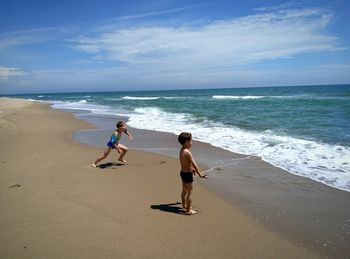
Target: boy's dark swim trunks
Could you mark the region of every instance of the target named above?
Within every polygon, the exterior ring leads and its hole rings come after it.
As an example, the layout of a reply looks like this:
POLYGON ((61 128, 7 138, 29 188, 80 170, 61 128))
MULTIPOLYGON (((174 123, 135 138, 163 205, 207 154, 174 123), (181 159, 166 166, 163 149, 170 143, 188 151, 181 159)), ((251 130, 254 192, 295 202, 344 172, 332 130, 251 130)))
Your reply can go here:
POLYGON ((190 183, 193 182, 193 173, 191 172, 180 172, 180 174, 182 181, 186 183, 190 183))

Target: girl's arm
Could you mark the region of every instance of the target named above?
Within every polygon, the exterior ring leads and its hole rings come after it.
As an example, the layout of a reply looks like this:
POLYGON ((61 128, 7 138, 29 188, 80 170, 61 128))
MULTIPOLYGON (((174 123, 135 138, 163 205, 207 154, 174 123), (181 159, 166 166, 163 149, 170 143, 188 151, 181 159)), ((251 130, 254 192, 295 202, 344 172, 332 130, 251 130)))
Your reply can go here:
POLYGON ((130 132, 126 129, 125 129, 124 133, 128 136, 130 140, 133 140, 133 137, 130 132))

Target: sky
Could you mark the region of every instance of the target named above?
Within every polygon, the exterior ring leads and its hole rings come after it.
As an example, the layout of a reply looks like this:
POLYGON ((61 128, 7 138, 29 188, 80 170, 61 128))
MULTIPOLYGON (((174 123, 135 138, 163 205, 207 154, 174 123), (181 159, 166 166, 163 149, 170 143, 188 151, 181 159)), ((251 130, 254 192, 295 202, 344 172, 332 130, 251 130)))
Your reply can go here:
POLYGON ((307 0, 303 1, 255 0, 210 0, 206 1, 190 0, 63 0, 56 1, 38 0, 3 0, 0 9, 0 94, 29 93, 109 91, 220 88, 274 86, 341 84, 350 84, 350 23, 348 17, 350 10, 350 0, 307 0))

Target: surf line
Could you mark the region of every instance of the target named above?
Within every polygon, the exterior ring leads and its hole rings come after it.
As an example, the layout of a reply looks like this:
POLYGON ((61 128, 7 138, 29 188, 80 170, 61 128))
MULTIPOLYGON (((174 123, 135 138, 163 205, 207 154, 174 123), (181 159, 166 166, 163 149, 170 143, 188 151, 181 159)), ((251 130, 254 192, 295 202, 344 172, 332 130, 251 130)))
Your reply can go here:
POLYGON ((233 165, 237 163, 237 161, 240 161, 249 159, 253 158, 260 159, 262 158, 258 156, 246 156, 246 157, 230 159, 230 161, 235 161, 233 162, 227 163, 220 165, 212 167, 210 169, 200 172, 202 173, 206 173, 204 174, 211 172, 215 170, 221 170, 222 167, 227 167, 233 165))

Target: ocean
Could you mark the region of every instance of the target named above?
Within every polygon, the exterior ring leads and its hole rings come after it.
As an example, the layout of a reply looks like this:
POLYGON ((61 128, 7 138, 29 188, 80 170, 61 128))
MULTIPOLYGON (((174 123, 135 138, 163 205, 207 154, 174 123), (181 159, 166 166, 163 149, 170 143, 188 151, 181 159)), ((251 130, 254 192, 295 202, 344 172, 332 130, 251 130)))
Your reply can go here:
MULTIPOLYGON (((127 117, 129 126, 136 128, 178 134, 183 131, 191 132, 194 139, 235 153, 258 156, 268 163, 294 174, 312 179, 338 189, 350 192, 350 85, 330 85, 324 86, 263 87, 255 88, 150 91, 67 93, 12 95, 10 97, 26 98, 50 103, 53 108, 94 114, 102 116, 118 115, 127 117)), ((110 125, 111 131, 115 125, 110 125)))

